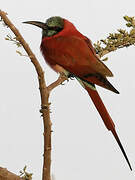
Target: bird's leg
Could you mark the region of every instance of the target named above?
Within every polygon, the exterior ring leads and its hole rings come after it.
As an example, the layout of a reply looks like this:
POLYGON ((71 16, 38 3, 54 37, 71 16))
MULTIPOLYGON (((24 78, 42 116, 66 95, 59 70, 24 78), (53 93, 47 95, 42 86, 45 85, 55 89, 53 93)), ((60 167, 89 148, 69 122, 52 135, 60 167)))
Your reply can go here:
POLYGON ((69 73, 68 78, 71 78, 69 79, 74 80, 74 76, 75 77, 73 74, 69 73))

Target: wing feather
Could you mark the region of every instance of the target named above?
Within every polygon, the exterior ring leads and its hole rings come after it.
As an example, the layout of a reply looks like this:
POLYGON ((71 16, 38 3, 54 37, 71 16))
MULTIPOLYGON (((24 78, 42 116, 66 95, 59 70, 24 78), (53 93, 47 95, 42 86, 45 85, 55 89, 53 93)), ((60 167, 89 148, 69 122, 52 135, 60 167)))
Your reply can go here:
POLYGON ((58 64, 67 70, 76 75, 86 75, 92 73, 98 73, 104 76, 113 76, 112 72, 107 68, 107 66, 102 63, 98 58, 93 48, 89 39, 84 39, 80 37, 72 36, 59 36, 61 37, 49 38, 51 39, 46 39, 44 43, 44 40, 41 45, 41 50, 46 53, 44 54, 46 59, 52 58, 50 59, 57 64, 58 64))

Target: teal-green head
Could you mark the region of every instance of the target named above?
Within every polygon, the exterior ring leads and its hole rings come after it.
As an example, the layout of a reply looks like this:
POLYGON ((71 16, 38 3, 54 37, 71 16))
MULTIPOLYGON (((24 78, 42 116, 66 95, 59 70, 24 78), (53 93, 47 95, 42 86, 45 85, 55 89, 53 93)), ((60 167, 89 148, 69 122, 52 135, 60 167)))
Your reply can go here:
POLYGON ((54 35, 55 35, 62 30, 63 30, 64 26, 64 22, 63 18, 62 18, 58 16, 53 16, 55 17, 52 17, 48 19, 47 19, 45 23, 37 21, 27 21, 23 23, 25 23, 34 25, 39 27, 42 28, 42 37, 50 37, 54 35))

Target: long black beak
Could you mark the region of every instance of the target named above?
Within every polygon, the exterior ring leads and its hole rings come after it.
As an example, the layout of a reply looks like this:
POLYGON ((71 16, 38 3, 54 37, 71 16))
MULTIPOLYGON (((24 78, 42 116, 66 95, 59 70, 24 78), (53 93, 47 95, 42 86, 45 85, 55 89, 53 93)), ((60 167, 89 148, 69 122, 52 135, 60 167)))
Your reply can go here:
POLYGON ((46 30, 47 28, 47 27, 46 23, 41 22, 37 21, 27 21, 22 23, 30 24, 34 25, 42 29, 46 30))

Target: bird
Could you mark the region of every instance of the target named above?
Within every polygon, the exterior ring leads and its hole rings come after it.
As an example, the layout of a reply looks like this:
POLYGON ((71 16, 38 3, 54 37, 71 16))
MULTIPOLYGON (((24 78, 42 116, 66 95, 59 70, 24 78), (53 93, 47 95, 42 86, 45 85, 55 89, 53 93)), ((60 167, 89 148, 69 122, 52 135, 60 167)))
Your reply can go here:
POLYGON ((22 23, 34 25, 42 29, 42 38, 40 48, 43 56, 46 62, 52 69, 58 73, 67 77, 68 78, 72 77, 78 80, 79 82, 88 93, 108 130, 111 131, 121 150, 131 171, 132 168, 128 158, 122 144, 116 131, 115 125, 106 108, 98 92, 97 93, 96 85, 100 86, 113 92, 119 95, 119 93, 112 84, 108 81, 107 77, 112 77, 113 73, 109 69, 100 59, 97 54, 92 44, 91 40, 77 30, 73 23, 72 23, 66 19, 59 16, 55 16, 48 18, 45 22, 35 21, 26 21, 22 23))

